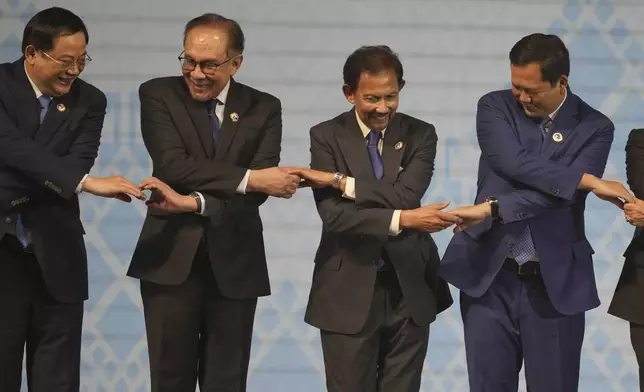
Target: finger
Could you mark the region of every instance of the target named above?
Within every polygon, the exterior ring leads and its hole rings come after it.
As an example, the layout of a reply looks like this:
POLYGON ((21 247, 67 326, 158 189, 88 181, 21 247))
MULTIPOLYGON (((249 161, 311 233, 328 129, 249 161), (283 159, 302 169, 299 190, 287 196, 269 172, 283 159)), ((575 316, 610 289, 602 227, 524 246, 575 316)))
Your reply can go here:
POLYGON ((122 193, 118 193, 113 197, 119 200, 124 202, 129 203, 132 201, 132 198, 126 194, 122 193))
POLYGON ((122 193, 125 193, 133 196, 140 200, 144 200, 146 199, 146 195, 134 184, 129 182, 130 181, 127 181, 121 185, 122 190, 121 188, 122 193))
POLYGON ((446 201, 440 203, 427 205, 426 207, 433 209, 440 210, 441 210, 449 206, 450 202, 451 201, 446 201))
POLYGON ((436 217, 437 217, 443 221, 446 221, 452 223, 458 223, 462 222, 462 218, 452 213, 440 211, 436 211, 436 217))
POLYGON ((152 201, 147 201, 146 204, 148 208, 157 209, 164 209, 160 206, 162 205, 158 202, 152 201))

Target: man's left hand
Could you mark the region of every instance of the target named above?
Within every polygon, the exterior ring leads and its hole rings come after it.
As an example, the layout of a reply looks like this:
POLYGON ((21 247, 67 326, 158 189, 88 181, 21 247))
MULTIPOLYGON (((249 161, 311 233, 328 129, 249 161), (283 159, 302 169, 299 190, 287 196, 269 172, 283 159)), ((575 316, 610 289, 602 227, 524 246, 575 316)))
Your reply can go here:
POLYGON ((322 188, 331 187, 333 186, 334 174, 326 172, 305 168, 294 167, 294 168, 289 169, 289 173, 299 176, 302 180, 300 187, 322 188))
POLYGON ((192 197, 179 194, 166 184, 158 179, 153 177, 145 178, 140 186, 140 190, 149 190, 153 192, 150 198, 146 203, 148 207, 158 209, 172 213, 178 213, 195 212, 197 209, 197 201, 192 197))
POLYGON ((455 227, 453 231, 455 233, 460 232, 474 225, 482 222, 487 217, 491 216, 491 206, 486 202, 471 206, 459 207, 454 209, 449 212, 461 218, 462 222, 455 227))

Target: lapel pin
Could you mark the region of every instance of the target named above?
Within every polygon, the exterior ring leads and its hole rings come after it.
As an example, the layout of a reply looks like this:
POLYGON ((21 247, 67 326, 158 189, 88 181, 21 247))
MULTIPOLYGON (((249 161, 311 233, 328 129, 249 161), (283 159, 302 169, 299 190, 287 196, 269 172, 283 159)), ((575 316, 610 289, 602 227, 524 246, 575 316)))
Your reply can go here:
POLYGON ((557 132, 558 133, 554 133, 552 137, 554 141, 558 143, 562 141, 563 140, 563 136, 562 134, 557 132))
POLYGON ((56 106, 58 107, 56 107, 59 112, 64 112, 66 109, 65 105, 61 103, 56 106))
POLYGON ((397 142, 394 148, 396 149, 394 150, 399 150, 403 147, 403 143, 404 142, 400 141, 398 142, 397 142))
POLYGON ((239 119, 239 115, 235 112, 234 112, 230 114, 230 117, 233 122, 237 122, 239 119))

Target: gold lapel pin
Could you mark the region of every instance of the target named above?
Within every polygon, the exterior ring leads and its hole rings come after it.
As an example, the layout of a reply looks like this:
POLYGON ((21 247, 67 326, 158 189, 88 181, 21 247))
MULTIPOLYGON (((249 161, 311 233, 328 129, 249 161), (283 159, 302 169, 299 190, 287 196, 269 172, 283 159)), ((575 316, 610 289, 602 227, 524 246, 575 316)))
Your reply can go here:
POLYGON ((235 112, 234 112, 230 114, 230 117, 233 122, 237 122, 239 119, 239 115, 235 112))
POLYGON ((398 142, 397 142, 394 148, 396 149, 394 150, 399 150, 403 147, 403 143, 404 142, 400 141, 398 142))
POLYGON ((560 133, 554 133, 552 137, 554 141, 558 143, 562 141, 563 139, 563 135, 560 133))
POLYGON ((66 109, 65 105, 61 103, 57 105, 57 110, 60 112, 64 112, 66 109))

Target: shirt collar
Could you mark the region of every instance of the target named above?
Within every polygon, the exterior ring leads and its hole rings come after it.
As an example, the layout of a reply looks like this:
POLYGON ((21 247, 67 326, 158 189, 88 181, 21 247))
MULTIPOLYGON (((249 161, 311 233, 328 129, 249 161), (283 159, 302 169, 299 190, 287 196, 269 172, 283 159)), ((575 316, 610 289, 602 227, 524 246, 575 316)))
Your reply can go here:
MULTIPOLYGON (((355 111, 357 121, 362 133, 364 138, 366 138, 371 131, 362 121, 358 115, 357 111, 355 111)), ((381 131, 381 137, 384 138, 384 133, 385 135, 386 127, 385 129, 381 131)))
POLYGON ((549 116, 550 119, 553 121, 556 115, 563 105, 567 97, 567 89, 566 89, 564 98, 560 104, 549 116))
POLYGON ((25 64, 25 73, 32 87, 37 99, 41 97, 43 95, 42 93, 30 77, 27 71, 26 66, 26 61, 25 64))
POLYGON ((216 98, 220 103, 221 101, 221 105, 225 105, 229 91, 231 82, 229 77, 229 79, 228 82, 218 95, 216 98))

